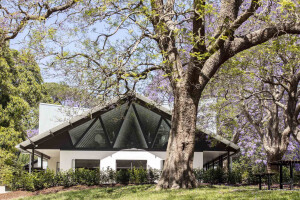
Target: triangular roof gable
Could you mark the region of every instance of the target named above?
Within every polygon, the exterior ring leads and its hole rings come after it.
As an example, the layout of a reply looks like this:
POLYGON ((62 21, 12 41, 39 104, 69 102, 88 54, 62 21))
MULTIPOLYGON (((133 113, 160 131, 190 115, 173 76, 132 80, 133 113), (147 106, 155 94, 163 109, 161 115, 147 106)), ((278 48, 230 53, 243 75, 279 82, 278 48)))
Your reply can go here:
MULTIPOLYGON (((20 147, 25 149, 34 147, 33 145, 43 146, 43 148, 48 148, 55 143, 57 147, 59 146, 63 146, 66 148, 71 148, 73 147, 70 136, 66 133, 75 127, 78 127, 91 120, 96 118, 101 120, 100 115, 107 113, 115 108, 128 102, 135 102, 150 110, 159 115, 162 116, 163 120, 161 118, 159 124, 162 121, 170 126, 168 120, 171 120, 171 112, 167 109, 159 105, 155 102, 147 98, 137 94, 132 95, 127 95, 123 97, 115 99, 107 103, 103 106, 99 106, 92 109, 80 115, 73 118, 67 122, 63 123, 62 124, 34 137, 19 144, 20 147), (49 141, 46 144, 45 141, 49 141)), ((215 134, 199 131, 207 135, 210 135, 222 143, 215 147, 217 151, 217 149, 223 149, 227 146, 234 150, 238 150, 239 147, 227 140, 215 134)), ((144 130, 144 139, 147 140, 148 146, 149 148, 154 147, 155 137, 151 142, 147 137, 144 130)), ((105 140, 112 144, 112 140, 108 134, 108 138, 105 138, 105 140)), ((203 144, 197 144, 197 140, 196 143, 195 151, 199 145, 203 146, 203 144)), ((139 116, 139 111, 135 111, 139 116)), ((149 133, 150 137, 151 139, 151 133, 149 133)), ((146 127, 141 127, 142 130, 144 128, 146 127)), ((141 124, 144 122, 138 122, 141 124)), ((145 144, 142 146, 145 147, 145 144)), ((120 132, 121 126, 119 130, 120 132)), ((114 138, 115 140, 118 138, 114 138)), ((166 147, 166 145, 163 146, 166 147)))
MULTIPOLYGON (((70 120, 59 125, 45 132, 35 136, 21 143, 17 147, 25 149, 31 148, 35 145, 39 145, 51 139, 60 139, 67 138, 67 136, 63 136, 60 134, 67 132, 75 127, 77 127, 93 119, 97 118, 101 115, 106 113, 123 104, 127 102, 135 102, 144 106, 150 109, 158 114, 163 116, 168 119, 171 119, 171 115, 169 111, 165 108, 160 106, 155 102, 147 98, 137 94, 131 94, 133 95, 128 95, 121 97, 116 98, 108 102, 103 106, 98 106, 90 110, 70 119, 70 120)), ((65 143, 66 147, 71 147, 71 143, 65 143)), ((48 144, 47 147, 51 144, 48 144)), ((59 141, 56 142, 60 143, 59 141)))

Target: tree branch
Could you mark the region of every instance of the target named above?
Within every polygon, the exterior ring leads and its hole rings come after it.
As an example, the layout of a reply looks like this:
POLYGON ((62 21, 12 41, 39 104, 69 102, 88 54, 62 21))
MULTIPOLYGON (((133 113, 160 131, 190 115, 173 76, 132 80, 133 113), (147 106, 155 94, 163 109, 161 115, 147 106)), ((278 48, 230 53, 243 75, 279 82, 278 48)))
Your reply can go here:
MULTIPOLYGON (((224 27, 224 29, 222 25, 220 29, 214 37, 216 40, 213 44, 209 45, 208 50, 208 52, 213 53, 219 49, 221 45, 225 42, 227 37, 234 34, 234 31, 238 29, 245 21, 249 19, 259 7, 259 0, 252 0, 249 8, 242 14, 238 17, 231 16, 231 19, 234 20, 228 27, 224 27)), ((226 16, 221 16, 224 18, 226 18, 226 16)), ((235 4, 236 4, 235 0, 234 3, 235 4)))
MULTIPOLYGON (((25 26, 26 25, 28 21, 37 20, 44 20, 48 18, 54 13, 68 9, 74 5, 75 5, 78 0, 69 0, 68 2, 62 5, 51 8, 47 5, 49 4, 45 4, 45 6, 47 10, 45 14, 44 15, 40 15, 40 13, 37 15, 31 15, 21 9, 19 11, 25 15, 20 22, 15 30, 10 32, 12 34, 7 36, 5 35, 8 34, 4 32, 4 41, 7 41, 15 38, 25 26)), ((5 9, 2 5, 0 5, 0 9, 2 9, 6 11, 6 7, 5 9)))

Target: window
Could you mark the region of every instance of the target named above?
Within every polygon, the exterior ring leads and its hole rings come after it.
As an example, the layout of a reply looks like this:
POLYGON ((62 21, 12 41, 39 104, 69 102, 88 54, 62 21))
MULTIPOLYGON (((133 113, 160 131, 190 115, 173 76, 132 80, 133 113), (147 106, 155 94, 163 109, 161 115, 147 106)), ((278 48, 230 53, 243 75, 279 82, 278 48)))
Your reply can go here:
POLYGON ((92 119, 87 122, 76 127, 70 130, 69 131, 69 132, 73 145, 77 143, 78 141, 82 136, 91 124, 95 119, 92 119))
POLYGON ((158 130, 155 141, 154 140, 154 144, 153 147, 156 148, 160 149, 161 148, 166 148, 169 136, 170 128, 164 120, 163 119, 158 130))
POLYGON ((78 168, 93 169, 99 168, 100 166, 100 160, 96 160, 82 159, 75 159, 75 169, 78 168))
POLYGON ((103 147, 109 147, 109 142, 106 138, 104 131, 102 127, 99 119, 97 119, 90 129, 84 135, 76 146, 78 148, 95 148, 95 149, 103 147))
MULTIPOLYGON (((134 103, 125 102, 121 105, 110 107, 108 108, 112 110, 105 111, 102 115, 88 121, 69 130, 69 134, 74 148, 79 149, 128 149, 132 148, 145 149, 155 149, 162 150, 166 149, 170 130, 170 125, 171 121, 162 117, 161 115, 151 110, 152 106, 144 106, 134 103)), ((75 165, 73 162, 73 168, 75 165)))
POLYGON ((128 169, 139 168, 147 169, 147 160, 118 160, 117 159, 116 164, 117 171, 124 169, 128 169))
POLYGON ((147 144, 144 137, 143 133, 137 118, 134 112, 134 110, 132 106, 130 106, 119 133, 113 148, 123 149, 136 148, 147 148, 147 144))
POLYGON ((123 120, 124 120, 124 116, 125 112, 128 107, 128 103, 124 103, 124 104, 117 107, 103 114, 102 115, 101 117, 103 121, 104 125, 105 128, 108 135, 108 137, 111 143, 114 141, 118 133, 123 120))
POLYGON ((157 127, 159 124, 159 123, 161 116, 157 114, 149 109, 142 106, 138 104, 134 104, 136 108, 138 114, 141 121, 141 126, 143 126, 145 131, 146 131, 145 136, 151 147, 153 140, 154 140, 157 129, 157 127))

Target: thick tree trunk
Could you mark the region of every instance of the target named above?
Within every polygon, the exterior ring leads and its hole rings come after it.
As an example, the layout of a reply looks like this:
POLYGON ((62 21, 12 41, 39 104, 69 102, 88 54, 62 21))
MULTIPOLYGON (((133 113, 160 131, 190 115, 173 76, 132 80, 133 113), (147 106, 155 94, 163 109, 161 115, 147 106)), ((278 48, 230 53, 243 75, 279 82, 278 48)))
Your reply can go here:
POLYGON ((289 142, 289 135, 286 133, 289 132, 289 129, 285 129, 280 135, 281 136, 273 137, 273 135, 275 135, 277 133, 278 136, 280 134, 275 131, 271 132, 268 129, 267 132, 264 136, 263 141, 263 145, 266 151, 267 157, 267 172, 277 172, 278 170, 278 166, 269 164, 272 162, 278 161, 282 159, 287 150, 287 149, 289 142))
POLYGON ((193 170, 194 149, 195 139, 196 124, 198 104, 200 95, 193 95, 192 97, 184 86, 183 86, 176 90, 174 95, 175 97, 173 114, 172 119, 172 126, 168 143, 167 152, 167 158, 165 162, 164 167, 161 178, 157 185, 157 189, 166 188, 170 188, 174 189, 183 188, 192 188, 197 186, 197 182, 194 175, 193 170))

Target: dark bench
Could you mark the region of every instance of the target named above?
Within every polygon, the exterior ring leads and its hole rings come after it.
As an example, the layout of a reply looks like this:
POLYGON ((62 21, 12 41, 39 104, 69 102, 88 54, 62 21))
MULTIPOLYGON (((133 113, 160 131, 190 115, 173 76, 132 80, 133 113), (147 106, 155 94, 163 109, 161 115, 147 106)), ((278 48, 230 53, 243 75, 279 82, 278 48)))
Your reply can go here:
POLYGON ((283 189, 283 185, 290 185, 290 188, 292 191, 293 187, 293 176, 294 178, 293 170, 294 164, 300 164, 300 160, 280 160, 278 161, 270 162, 271 165, 275 165, 279 166, 280 176, 280 189, 283 189), (285 166, 289 166, 290 170, 290 179, 288 183, 283 183, 283 168, 284 164, 285 166))
POLYGON ((260 174, 255 174, 255 176, 259 178, 259 190, 262 190, 262 177, 267 177, 268 189, 269 191, 271 188, 271 178, 274 174, 275 176, 275 173, 258 173, 260 174))

